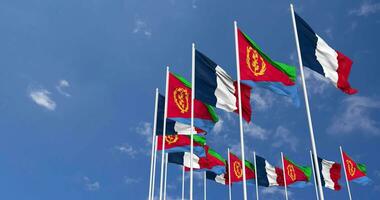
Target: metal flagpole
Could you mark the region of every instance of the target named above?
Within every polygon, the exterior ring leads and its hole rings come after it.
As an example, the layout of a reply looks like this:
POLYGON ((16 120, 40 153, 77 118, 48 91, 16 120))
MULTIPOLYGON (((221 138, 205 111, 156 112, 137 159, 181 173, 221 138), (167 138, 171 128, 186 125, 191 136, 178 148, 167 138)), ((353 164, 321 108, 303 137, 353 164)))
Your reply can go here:
POLYGON ((208 199, 207 198, 207 192, 206 179, 206 171, 204 171, 204 200, 208 199))
POLYGON ((184 196, 185 188, 184 190, 185 178, 185 166, 182 166, 182 200, 184 200, 184 196))
POLYGON ((258 184, 257 169, 256 157, 256 153, 254 150, 254 164, 255 172, 256 186, 256 200, 259 200, 259 196, 258 187, 259 189, 258 184))
POLYGON ((166 195, 167 181, 167 175, 168 161, 168 153, 166 153, 165 156, 165 172, 164 187, 164 200, 166 200, 166 195))
POLYGON ((151 159, 150 171, 149 188, 149 195, 148 199, 151 199, 152 193, 152 189, 153 169, 154 154, 155 150, 155 144, 156 126, 157 115, 158 99, 158 88, 156 88, 155 99, 154 119, 153 125, 152 138, 152 142, 151 159))
POLYGON ((160 190, 159 200, 162 200, 163 185, 164 173, 164 161, 165 149, 166 131, 167 112, 168 96, 169 75, 169 66, 167 66, 166 73, 166 80, 165 99, 165 105, 164 116, 163 129, 162 142, 161 161, 161 165, 160 190))
MULTIPOLYGON (((294 9, 292 4, 290 4, 292 19, 296 44, 300 70, 303 89, 304 97, 309 128, 312 147, 313 155, 314 162, 318 168, 319 169, 319 166, 317 156, 317 152, 314 135, 311 116, 306 86, 304 75, 303 66, 300 48, 295 18, 294 9)), ((321 181, 321 176, 319 171, 320 170, 316 170, 317 179, 318 181, 319 195, 321 200, 325 200, 324 199, 323 191, 321 181)))
MULTIPOLYGON (((192 82, 191 105, 191 131, 195 130, 194 129, 194 105, 195 87, 195 45, 196 44, 192 43, 192 82)), ((190 165, 190 200, 193 200, 193 144, 193 135, 191 132, 191 146, 190 165)))
POLYGON ((348 189, 349 199, 352 200, 351 192, 349 183, 348 179, 347 174, 345 163, 343 155, 343 151, 341 146, 340 145, 340 150, 342 162, 343 167, 345 174, 347 189, 348 189))
POLYGON ((239 111, 239 116, 240 134, 241 150, 242 162, 243 182, 243 192, 244 200, 247 200, 247 195, 246 176, 245 165, 244 136, 243 130, 242 111, 242 104, 241 95, 240 76, 240 68, 239 55, 238 42, 237 23, 235 20, 234 22, 235 41, 236 59, 237 79, 238 91, 239 111))
POLYGON ((151 200, 155 199, 154 198, 155 188, 155 184, 156 168, 157 152, 157 146, 158 136, 155 136, 154 143, 155 143, 154 154, 153 170, 152 185, 152 187, 151 200))
POLYGON ((232 190, 231 186, 232 188, 231 181, 231 173, 229 172, 231 172, 230 168, 231 170, 230 163, 230 151, 228 147, 228 177, 229 193, 229 200, 232 200, 232 192, 231 188, 232 190))
POLYGON ((319 200, 318 190, 317 186, 317 182, 315 176, 315 170, 319 170, 320 169, 315 169, 315 165, 313 159, 312 152, 310 149, 310 156, 312 167, 313 176, 315 187, 315 189, 317 200, 319 200))
POLYGON ((287 183, 286 182, 286 174, 285 172, 286 168, 285 170, 284 159, 283 152, 281 152, 281 156, 283 171, 283 175, 285 190, 285 194, 286 200, 288 200, 287 183))

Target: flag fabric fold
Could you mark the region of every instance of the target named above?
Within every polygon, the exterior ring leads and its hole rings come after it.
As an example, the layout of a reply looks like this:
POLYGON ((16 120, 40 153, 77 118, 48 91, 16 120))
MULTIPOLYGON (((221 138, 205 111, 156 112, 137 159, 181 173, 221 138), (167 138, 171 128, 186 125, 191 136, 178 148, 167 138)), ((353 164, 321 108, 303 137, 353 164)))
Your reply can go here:
POLYGON ((277 186, 284 186, 283 172, 282 169, 273 166, 264 158, 256 155, 257 178, 257 179, 259 187, 260 186, 268 187, 277 186))
MULTIPOLYGON (((285 177, 286 181, 286 185, 290 185, 295 183, 298 182, 308 182, 310 181, 311 173, 312 170, 311 167, 303 166, 301 166, 295 163, 289 159, 285 156, 283 158, 284 163, 285 177)), ((304 185, 301 183, 299 184, 296 185, 300 187, 301 187, 304 185)))
POLYGON ((357 163, 352 159, 343 151, 343 155, 344 163, 346 171, 345 172, 349 181, 352 181, 358 183, 362 185, 366 185, 372 182, 367 176, 367 172, 366 165, 359 163, 357 163))
MULTIPOLYGON (((171 163, 176 164, 187 167, 191 167, 191 153, 189 152, 175 152, 173 153, 168 153, 168 162, 171 163)), ((200 159, 201 158, 196 155, 193 155, 193 169, 200 169, 201 167, 199 161, 200 159)))
POLYGON ((339 179, 341 178, 341 165, 338 163, 331 161, 326 160, 318 157, 319 167, 320 173, 322 176, 322 180, 321 178, 322 183, 322 187, 323 186, 332 190, 339 190, 342 188, 341 187, 339 183, 339 179))
POLYGON ((251 86, 257 86, 265 88, 270 90, 275 93, 282 95, 288 96, 292 99, 293 103, 297 106, 299 105, 299 100, 297 91, 297 87, 295 83, 296 79, 296 71, 295 67, 283 63, 272 61, 269 56, 267 56, 251 38, 239 29, 238 30, 238 37, 239 59, 240 67, 241 81, 251 86))
MULTIPOLYGON (((219 175, 219 174, 226 173, 226 160, 219 154, 209 147, 210 146, 205 145, 204 148, 206 155, 205 157, 200 157, 199 159, 199 163, 200 167, 195 169, 198 171, 211 171, 219 175)), ((190 170, 188 166, 186 166, 185 170, 188 171, 190 170)))
MULTIPOLYGON (((197 50, 195 52, 195 98, 205 103, 228 112, 238 112, 238 104, 237 85, 231 77, 224 69, 202 53, 197 50)), ((243 116, 246 121, 250 123, 251 117, 251 111, 250 102, 248 98, 248 101, 242 101, 242 106, 244 115, 243 116)), ((242 88, 242 96, 250 98, 250 87, 246 87, 242 88)))
POLYGON ((206 178, 208 179, 216 182, 223 185, 228 185, 228 177, 225 173, 221 174, 219 174, 219 175, 211 171, 206 171, 206 178))
MULTIPOLYGON (((165 137, 165 152, 169 153, 178 152, 190 152, 191 144, 191 136, 187 135, 168 135, 166 136, 165 137)), ((204 146, 206 142, 205 138, 197 135, 193 135, 194 153, 195 154, 200 157, 204 157, 206 155, 205 153, 204 146)), ((158 136, 157 148, 160 152, 163 148, 162 149, 162 144, 163 136, 158 136)))
MULTIPOLYGON (((232 153, 230 153, 230 160, 229 165, 231 169, 228 171, 231 171, 231 176, 230 174, 231 179, 231 183, 244 181, 243 180, 243 179, 242 160, 232 153)), ((247 182, 249 180, 255 179, 254 165, 248 161, 245 161, 245 166, 246 178, 247 182)))
POLYGON ((351 69, 352 63, 351 59, 346 56, 340 52, 330 47, 320 36, 316 34, 310 26, 295 12, 295 18, 296 24, 303 65, 307 67, 320 74, 329 80, 333 85, 341 90, 345 93, 350 95, 357 93, 357 90, 351 87, 348 81, 351 69))

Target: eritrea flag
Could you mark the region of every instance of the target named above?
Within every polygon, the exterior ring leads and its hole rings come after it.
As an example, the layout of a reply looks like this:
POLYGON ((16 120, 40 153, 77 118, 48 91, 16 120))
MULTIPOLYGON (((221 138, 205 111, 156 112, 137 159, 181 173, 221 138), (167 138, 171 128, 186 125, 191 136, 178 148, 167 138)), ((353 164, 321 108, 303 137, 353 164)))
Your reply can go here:
MULTIPOLYGON (((228 171, 230 171, 231 183, 235 182, 239 182, 243 181, 243 177, 242 162, 237 156, 231 153, 230 154, 230 161, 229 166, 230 166, 228 171)), ((247 161, 245 161, 245 168, 246 176, 246 180, 255 179, 254 165, 251 163, 247 161)))
POLYGON ((272 61, 269 56, 266 55, 255 42, 239 29, 237 30, 238 38, 239 57, 241 80, 242 82, 252 86, 257 86, 261 87, 266 88, 278 94, 288 96, 292 98, 294 104, 298 106, 299 104, 299 100, 297 92, 297 88, 295 84, 296 78, 296 70, 294 66, 292 66, 278 62, 272 61))
POLYGON ((353 181, 362 185, 366 185, 371 182, 371 179, 368 178, 367 175, 366 165, 359 163, 357 163, 352 159, 343 151, 342 151, 344 162, 345 167, 345 171, 347 178, 349 181, 353 181))
POLYGON ((283 158, 284 166, 285 173, 286 185, 290 185, 296 182, 300 181, 309 182, 310 180, 311 175, 312 171, 311 167, 297 165, 292 161, 284 156, 283 158))
MULTIPOLYGON (((191 100, 192 96, 191 92, 191 84, 187 80, 180 76, 171 73, 169 74, 168 99, 168 108, 167 115, 168 119, 180 122, 184 124, 190 124, 191 120, 191 100)), ((207 132, 211 131, 214 125, 218 121, 218 117, 213 108, 213 107, 203 103, 201 101, 194 99, 194 126, 199 128, 207 132)))
MULTIPOLYGON (((166 136, 165 137, 165 152, 169 153, 178 152, 190 152, 191 144, 191 136, 187 135, 168 135, 166 136)), ((195 154, 200 157, 204 157, 205 155, 205 151, 203 146, 204 146, 206 142, 205 138, 197 135, 193 135, 194 144, 193 149, 195 154)), ((158 136, 157 149, 157 150, 161 151, 162 149, 162 142, 163 136, 158 136)))
MULTIPOLYGON (((204 147, 206 154, 206 156, 204 157, 200 157, 198 162, 200 167, 195 170, 199 171, 210 171, 215 173, 218 175, 225 173, 226 173, 226 160, 219 154, 210 148, 209 146, 205 145, 204 147)), ((191 170, 187 167, 187 168, 184 169, 187 171, 191 170)))

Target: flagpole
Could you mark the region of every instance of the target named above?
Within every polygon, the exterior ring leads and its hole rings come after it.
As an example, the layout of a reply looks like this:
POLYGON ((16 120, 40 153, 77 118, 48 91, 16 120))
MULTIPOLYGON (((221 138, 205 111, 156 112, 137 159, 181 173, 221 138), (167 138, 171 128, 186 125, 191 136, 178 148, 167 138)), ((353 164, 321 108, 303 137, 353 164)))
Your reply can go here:
POLYGON ((345 174, 346 181, 349 197, 349 199, 352 200, 351 192, 349 183, 348 179, 347 174, 345 163, 343 155, 343 151, 341 145, 340 147, 340 151, 342 162, 343 167, 345 174))
POLYGON ((167 66, 166 71, 166 79, 165 98, 165 105, 164 114, 163 129, 162 142, 161 161, 160 186, 160 191, 159 200, 162 200, 163 185, 164 173, 164 161, 165 149, 166 131, 167 112, 168 96, 169 75, 169 66, 167 66))
MULTIPOLYGON (((296 43, 298 58, 300 67, 301 77, 303 89, 305 103, 308 122, 309 128, 312 147, 313 155, 314 162, 318 168, 319 169, 319 165, 317 157, 317 152, 312 122, 307 92, 305 80, 304 75, 303 66, 300 48, 298 37, 297 29, 295 19, 293 4, 290 4, 292 19, 294 32, 296 43)), ((320 170, 316 170, 319 192, 319 196, 321 200, 324 200, 324 196, 321 181, 321 176, 319 171, 320 170)))
POLYGON ((206 171, 204 171, 204 200, 207 200, 207 192, 206 179, 206 171))
POLYGON ((312 167, 313 176, 315 187, 315 189, 317 200, 319 200, 318 190, 317 186, 317 182, 315 176, 315 170, 319 170, 320 169, 315 169, 315 166, 313 160, 312 152, 310 149, 310 156, 312 167))
POLYGON ((155 142, 154 155, 153 170, 152 184, 152 188, 151 199, 152 200, 154 199, 155 187, 155 182, 156 170, 157 154, 157 146, 158 136, 156 135, 154 139, 155 139, 154 144, 155 142))
POLYGON ((156 88, 155 93, 155 101, 154 118, 153 126, 152 137, 152 142, 151 159, 150 171, 149 188, 149 195, 148 199, 151 199, 152 193, 152 188, 153 170, 154 152, 155 147, 155 143, 156 127, 157 114, 158 100, 158 88, 156 88))
POLYGON ((231 181, 231 173, 229 172, 231 172, 230 168, 231 170, 230 163, 230 151, 228 147, 228 183, 229 187, 228 185, 229 189, 229 200, 232 200, 232 192, 231 188, 232 190, 231 186, 232 188, 231 181))
POLYGON ((166 200, 166 196, 167 182, 167 175, 168 161, 168 153, 166 153, 165 156, 165 172, 164 187, 164 200, 166 200))
POLYGON ((259 190, 258 184, 257 169, 256 157, 256 153, 255 151, 253 152, 254 156, 254 162, 255 172, 256 186, 256 200, 259 200, 259 195, 258 188, 259 190))
POLYGON ((239 55, 238 42, 237 27, 237 23, 238 22, 234 21, 235 42, 236 59, 237 77, 238 92, 239 110, 239 116, 240 136, 241 149, 242 161, 243 181, 243 194, 244 200, 247 200, 247 195, 246 176, 245 165, 244 136, 243 130, 242 111, 242 104, 241 95, 240 76, 240 68, 239 55))
MULTIPOLYGON (((191 98, 191 131, 195 130, 194 129, 194 106, 195 88, 195 45, 196 44, 192 43, 192 83, 191 81, 192 85, 191 91, 192 89, 191 98)), ((193 148, 193 135, 191 132, 191 146, 190 165, 190 200, 193 200, 193 148)))
POLYGON ((184 193, 185 191, 184 192, 185 188, 184 190, 185 178, 185 166, 182 166, 182 200, 184 200, 184 193))
POLYGON ((285 172, 286 168, 285 170, 284 159, 283 152, 281 152, 281 156, 283 171, 283 175, 285 190, 285 194, 286 200, 288 200, 287 183, 286 182, 286 174, 285 172))

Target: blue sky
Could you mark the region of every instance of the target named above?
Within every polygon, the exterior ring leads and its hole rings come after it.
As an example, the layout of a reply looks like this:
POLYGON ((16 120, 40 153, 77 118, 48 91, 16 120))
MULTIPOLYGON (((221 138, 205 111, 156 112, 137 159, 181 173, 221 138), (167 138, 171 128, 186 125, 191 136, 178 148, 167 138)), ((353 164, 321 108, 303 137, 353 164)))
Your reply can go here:
MULTIPOLYGON (((170 64, 172 70, 190 79, 191 53, 191 43, 195 42, 198 48, 236 78, 233 26, 233 20, 237 20, 240 28, 253 38, 272 59, 297 65, 296 53, 288 1, 274 1, 163 0, 159 1, 149 0, 67 0, 63 1, 31 0, 0 0, 0 198, 21 200, 68 199, 76 200, 121 199, 145 199, 148 192, 150 139, 153 116, 155 87, 164 91, 165 66, 170 64)), ((380 110, 378 54, 380 27, 380 2, 371 0, 343 1, 325 1, 308 0, 294 2, 297 11, 326 42, 354 60, 350 81, 359 91, 357 95, 347 96, 314 74, 306 71, 318 152, 321 157, 340 162, 339 144, 355 159, 368 165, 368 176, 375 182, 370 186, 361 186, 351 183, 352 194, 355 199, 376 199, 380 192, 380 160, 378 154, 380 138, 380 110)), ((304 105, 298 108, 293 107, 289 100, 261 89, 254 89, 252 103, 254 113, 253 124, 245 125, 246 153, 251 160, 253 150, 274 164, 279 165, 281 151, 299 164, 310 165, 309 156, 310 143, 304 105)), ((219 112, 221 120, 211 133, 207 135, 208 144, 226 157, 228 146, 239 154, 238 119, 236 115, 219 112)), ((180 171, 178 166, 169 166, 168 189, 169 199, 177 199, 180 195, 180 171)), ((228 190, 223 186, 208 182, 208 196, 213 199, 227 199, 228 190)), ((290 199, 311 199, 314 195, 314 187, 302 189, 290 189, 290 199)), ((327 199, 347 199, 345 180, 341 178, 342 191, 336 192, 324 189, 327 199)), ((281 188, 260 189, 260 195, 268 199, 283 199, 281 188)), ((199 200, 202 196, 202 182, 197 174, 195 181, 195 197, 199 200)), ((240 184, 233 187, 234 199, 240 199, 242 188, 240 184)), ((254 187, 249 186, 249 199, 254 199, 254 187)))

